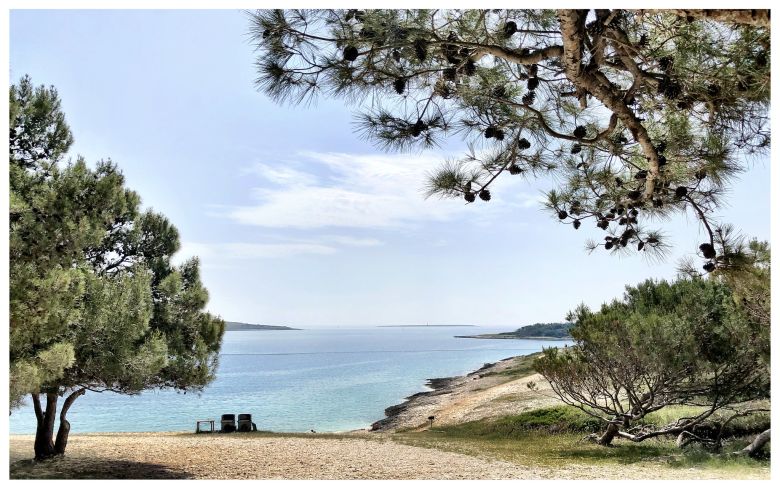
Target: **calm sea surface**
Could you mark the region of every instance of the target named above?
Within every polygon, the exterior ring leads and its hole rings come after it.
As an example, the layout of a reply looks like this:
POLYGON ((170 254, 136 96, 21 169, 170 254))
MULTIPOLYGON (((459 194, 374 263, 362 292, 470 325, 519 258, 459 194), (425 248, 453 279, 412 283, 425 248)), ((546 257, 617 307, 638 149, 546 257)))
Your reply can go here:
MULTIPOLYGON (((89 392, 77 400, 68 413, 73 432, 193 430, 197 419, 218 419, 222 413, 251 413, 258 429, 277 431, 339 431, 370 427, 371 423, 384 417, 384 409, 425 388, 425 379, 461 375, 477 369, 487 362, 493 362, 511 356, 539 351, 545 346, 563 344, 555 341, 463 339, 452 336, 507 331, 511 328, 433 327, 402 328, 316 329, 293 331, 232 331, 225 334, 216 381, 200 394, 179 394, 169 391, 148 391, 136 396, 89 392)), ((10 415, 10 433, 34 433, 35 419, 30 402, 10 415)))

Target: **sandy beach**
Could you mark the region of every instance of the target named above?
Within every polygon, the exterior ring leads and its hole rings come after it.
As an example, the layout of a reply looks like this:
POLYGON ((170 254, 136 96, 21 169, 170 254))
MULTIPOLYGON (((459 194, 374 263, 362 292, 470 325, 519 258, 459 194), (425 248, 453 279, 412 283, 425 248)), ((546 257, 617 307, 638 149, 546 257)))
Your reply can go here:
MULTIPOLYGON (((482 460, 464 455, 402 445, 380 435, 368 437, 354 434, 335 438, 328 435, 301 436, 238 434, 195 435, 178 433, 136 434, 135 433, 74 435, 68 448, 68 460, 56 461, 47 469, 53 475, 61 471, 73 471, 74 476, 136 478, 142 473, 155 478, 236 479, 512 479, 527 476, 522 468, 506 462, 482 460)), ((11 461, 31 458, 33 437, 29 436, 13 436, 11 442, 11 461)))
MULTIPOLYGON (((200 435, 177 433, 109 433, 72 436, 66 458, 38 464, 28 461, 32 456, 32 436, 11 436, 11 478, 34 478, 201 479, 597 479, 621 478, 642 479, 673 479, 728 478, 729 475, 702 469, 671 469, 656 464, 632 466, 630 470, 617 466, 594 467, 585 465, 569 465, 555 468, 523 465, 434 449, 410 446, 395 442, 385 434, 311 435, 272 435, 260 434, 200 435)), ((767 468, 750 474, 756 478, 767 478, 770 472, 767 468)))

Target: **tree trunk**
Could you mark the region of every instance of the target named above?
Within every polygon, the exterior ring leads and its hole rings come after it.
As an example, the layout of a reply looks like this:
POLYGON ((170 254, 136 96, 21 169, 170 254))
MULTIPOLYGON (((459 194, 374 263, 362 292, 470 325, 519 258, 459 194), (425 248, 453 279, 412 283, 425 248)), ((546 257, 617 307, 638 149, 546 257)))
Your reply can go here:
POLYGON ((609 446, 617 434, 619 429, 616 419, 614 422, 610 422, 605 432, 597 441, 598 445, 609 446))
POLYGON ((586 70, 582 63, 583 59, 586 20, 589 10, 558 10, 564 53, 561 59, 567 78, 579 89, 587 91, 620 119, 623 124, 630 132, 635 141, 639 144, 647 160, 648 168, 648 174, 645 183, 644 195, 648 199, 652 197, 660 172, 659 155, 648 132, 636 115, 626 104, 616 86, 602 73, 597 70, 586 70))
POLYGON ((39 394, 32 394, 37 421, 36 434, 34 444, 35 460, 43 460, 57 455, 53 440, 53 435, 57 406, 57 393, 46 393, 46 410, 42 412, 39 394))
POLYGON ((66 416, 69 409, 76 399, 85 393, 85 389, 83 388, 70 394, 64 402, 60 414, 60 422, 54 447, 55 454, 63 455, 67 445, 70 428, 70 423, 67 421, 66 416))
POLYGON ((770 441, 770 429, 768 429, 761 433, 754 439, 752 443, 740 451, 733 453, 736 455, 743 455, 754 456, 766 443, 770 441))

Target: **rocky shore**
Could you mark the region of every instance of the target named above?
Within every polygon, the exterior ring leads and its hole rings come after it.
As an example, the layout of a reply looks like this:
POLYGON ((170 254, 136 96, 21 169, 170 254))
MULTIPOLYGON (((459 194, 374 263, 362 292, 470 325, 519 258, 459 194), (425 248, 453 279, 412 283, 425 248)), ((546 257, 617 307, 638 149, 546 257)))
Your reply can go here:
POLYGON ((477 370, 463 376, 429 379, 426 385, 432 390, 416 393, 409 397, 402 403, 388 407, 385 411, 386 418, 373 423, 370 431, 422 430, 430 426, 429 416, 434 416, 433 425, 452 424, 472 420, 511 414, 556 403, 548 384, 530 368, 531 361, 540 353, 507 358, 495 363, 487 363, 477 370))

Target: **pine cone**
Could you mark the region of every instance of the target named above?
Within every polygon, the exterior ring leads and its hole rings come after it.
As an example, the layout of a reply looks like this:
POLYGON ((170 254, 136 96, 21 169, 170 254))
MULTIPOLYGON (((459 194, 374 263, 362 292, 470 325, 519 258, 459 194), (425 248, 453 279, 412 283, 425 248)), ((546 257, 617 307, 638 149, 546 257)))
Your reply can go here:
POLYGON ((406 86, 406 79, 404 78, 399 78, 394 81, 393 85, 395 90, 398 94, 403 94, 405 90, 406 86))
POLYGON ((529 148, 531 147, 531 143, 525 138, 521 138, 518 142, 518 147, 520 150, 524 150, 529 148))
POLYGON ((712 259, 716 257, 716 252, 713 246, 709 243, 702 243, 699 247, 704 257, 708 259, 712 259))
POLYGON ((418 39, 414 41, 414 45, 415 53, 419 61, 421 62, 425 61, 426 57, 427 57, 428 43, 425 39, 418 39))
POLYGON ((343 56, 344 60, 351 62, 356 60, 358 56, 358 51, 356 47, 352 46, 348 46, 344 49, 343 56))
POLYGON ((504 29, 504 34, 506 38, 510 38, 514 34, 517 32, 517 24, 513 21, 508 21, 505 25, 503 31, 504 29))
POLYGON ((464 66, 464 71, 467 76, 471 76, 475 74, 476 72, 476 65, 474 61, 470 59, 468 60, 467 60, 464 66))

